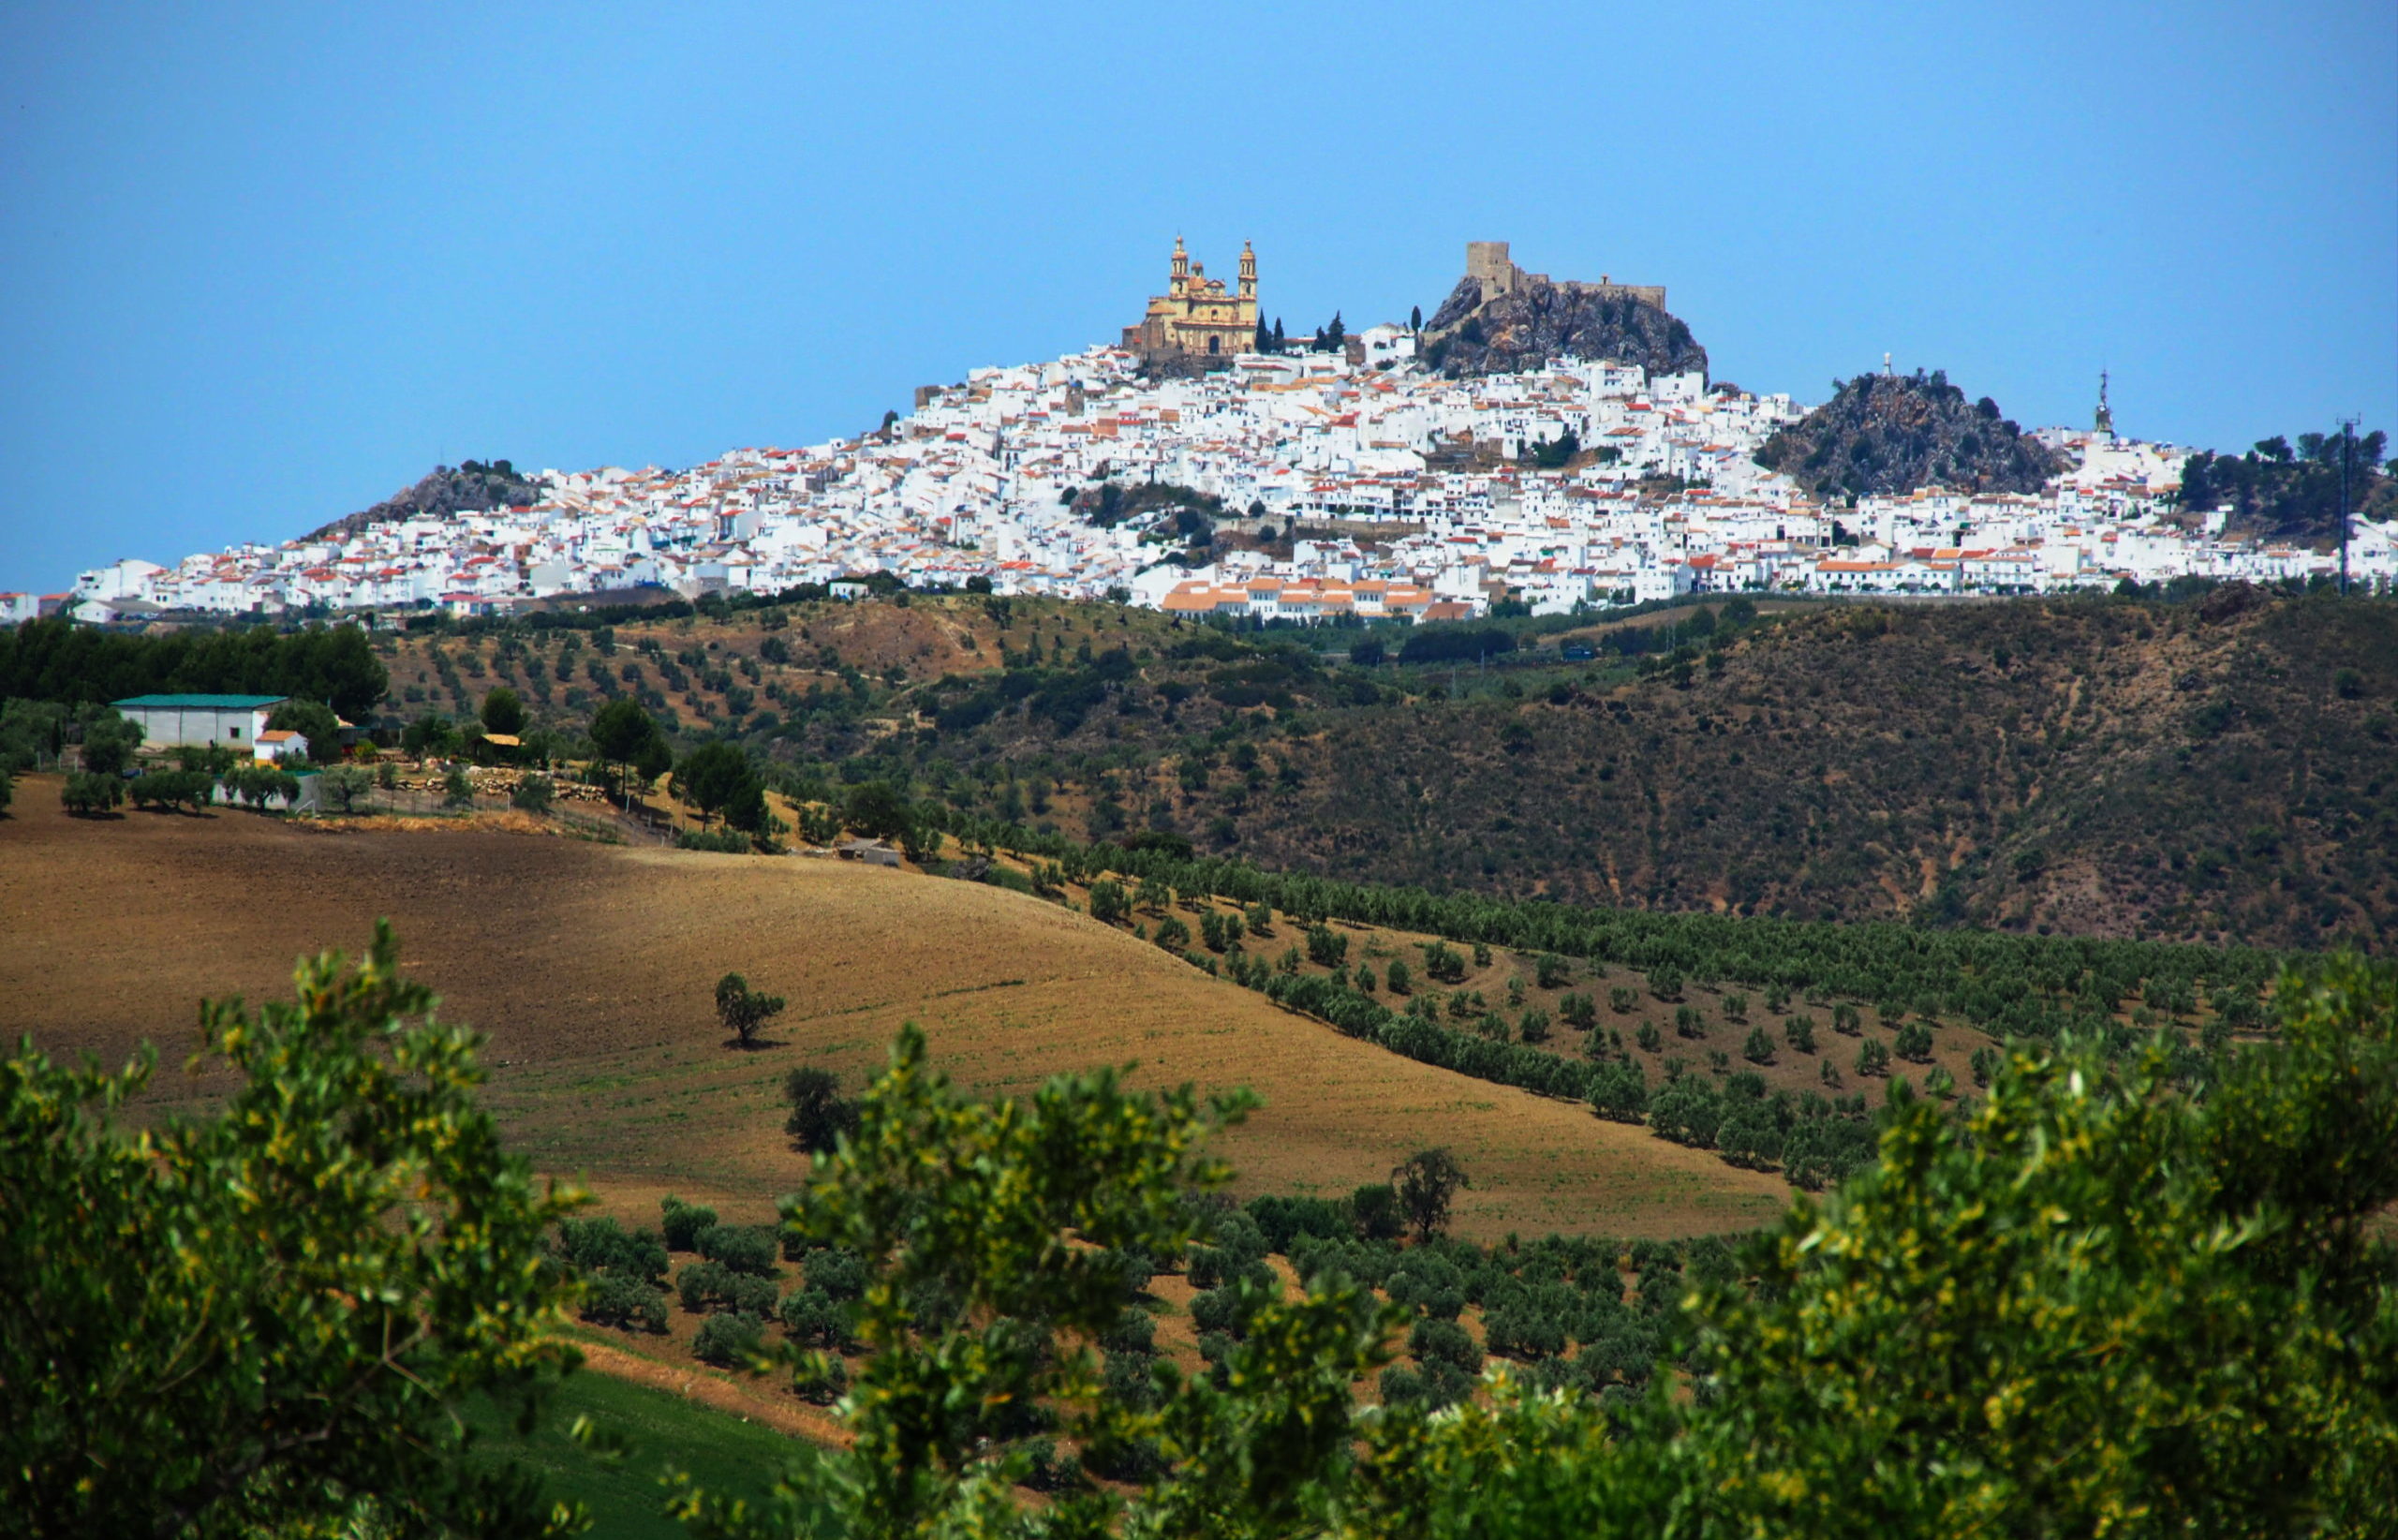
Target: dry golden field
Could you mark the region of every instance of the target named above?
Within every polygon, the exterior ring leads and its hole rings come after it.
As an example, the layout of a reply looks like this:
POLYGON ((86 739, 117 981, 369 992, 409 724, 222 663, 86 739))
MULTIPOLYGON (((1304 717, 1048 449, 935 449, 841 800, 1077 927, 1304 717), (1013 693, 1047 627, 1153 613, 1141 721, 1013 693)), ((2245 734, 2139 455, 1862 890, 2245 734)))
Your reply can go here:
POLYGON ((1223 1142, 1244 1192, 1346 1192, 1428 1144, 1451 1146, 1474 1175, 1456 1223, 1469 1236, 1559 1232, 1664 1236, 1746 1228, 1772 1218, 1789 1195, 1781 1181, 1595 1118, 1586 1108, 1454 1075, 1348 1039, 1060 907, 995 888, 822 860, 695 854, 496 831, 328 833, 232 812, 71 821, 58 811, 54 779, 30 777, 0 827, 0 1031, 31 1033, 48 1050, 120 1059, 144 1039, 160 1044, 164 1099, 207 1095, 179 1072, 200 996, 284 994, 294 957, 330 944, 356 949, 378 914, 392 920, 412 970, 444 996, 444 1013, 487 1033, 491 1100, 519 1147, 547 1171, 588 1177, 608 1208, 653 1223, 657 1195, 670 1189, 716 1200, 731 1219, 762 1219, 802 1173, 781 1133, 776 1088, 789 1067, 821 1062, 856 1084, 875 1067, 901 1021, 920 1021, 943 1069, 976 1092, 1017 1091, 1059 1070, 1133 1062, 1138 1082, 1251 1087, 1267 1105, 1223 1142), (713 1020, 710 987, 729 969, 791 1001, 756 1053, 728 1048, 713 1020))

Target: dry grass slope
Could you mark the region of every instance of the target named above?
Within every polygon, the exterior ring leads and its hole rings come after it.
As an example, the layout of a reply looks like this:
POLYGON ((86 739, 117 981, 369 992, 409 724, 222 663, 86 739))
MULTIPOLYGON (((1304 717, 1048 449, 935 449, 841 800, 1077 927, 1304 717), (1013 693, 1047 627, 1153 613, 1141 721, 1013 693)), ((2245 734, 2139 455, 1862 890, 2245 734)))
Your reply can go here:
MULTIPOLYGON (((1743 1228, 1767 1221, 1788 1197, 1780 1181, 1594 1118, 1586 1109, 1458 1076, 1355 1043, 1056 906, 988 887, 807 859, 706 856, 497 833, 322 834, 229 812, 208 818, 141 814, 94 824, 65 819, 49 780, 28 777, 0 837, 0 1030, 114 1060, 146 1039, 178 1060, 202 995, 279 996, 294 956, 331 943, 356 948, 378 914, 393 920, 413 970, 443 995, 445 1013, 488 1032, 492 1103, 544 1170, 585 1174, 607 1194, 654 1215, 655 1193, 674 1187, 762 1219, 771 1195, 797 1185, 802 1164, 781 1137, 775 1088, 790 1066, 821 1062, 855 1082, 876 1066, 900 1021, 923 1022, 943 1068, 976 1091, 1021 1090, 1058 1070, 1134 1061, 1137 1081, 1253 1087, 1268 1105, 1225 1141, 1245 1192, 1345 1192, 1429 1143, 1453 1146, 1476 1176, 1458 1226, 1473 1236, 1559 1232, 1661 1236, 1743 1228), (728 969, 791 1000, 762 1052, 728 1050, 710 1014, 709 987, 728 969)), ((170 1069, 160 1078, 169 1098, 206 1095, 170 1069)))

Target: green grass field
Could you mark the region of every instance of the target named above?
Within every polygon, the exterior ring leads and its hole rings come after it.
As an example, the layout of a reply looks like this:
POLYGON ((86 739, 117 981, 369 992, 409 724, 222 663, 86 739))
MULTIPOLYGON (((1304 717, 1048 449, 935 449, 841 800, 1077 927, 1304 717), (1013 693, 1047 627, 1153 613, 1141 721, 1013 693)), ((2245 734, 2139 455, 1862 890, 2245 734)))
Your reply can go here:
POLYGON ((594 1540, 667 1540, 688 1533, 662 1513, 664 1473, 672 1467, 688 1471, 704 1489, 758 1503, 767 1495, 776 1473, 788 1466, 811 1464, 820 1457, 809 1445, 770 1429, 700 1406, 676 1396, 585 1370, 570 1378, 554 1399, 540 1427, 527 1439, 503 1425, 496 1408, 488 1408, 485 1448, 492 1457, 517 1459, 541 1477, 547 1496, 580 1501, 592 1516, 594 1540), (588 1416, 600 1429, 623 1440, 629 1448, 622 1459, 610 1459, 579 1446, 570 1434, 577 1416, 588 1416))

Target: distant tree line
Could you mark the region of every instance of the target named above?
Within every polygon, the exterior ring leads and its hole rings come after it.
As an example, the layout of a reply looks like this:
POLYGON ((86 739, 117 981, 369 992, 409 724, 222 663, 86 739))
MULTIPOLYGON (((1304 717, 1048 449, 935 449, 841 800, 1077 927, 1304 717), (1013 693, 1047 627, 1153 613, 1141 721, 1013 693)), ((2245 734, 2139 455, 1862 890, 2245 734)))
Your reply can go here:
POLYGON ((0 696, 64 703, 102 703, 145 693, 186 692, 282 695, 327 703, 345 719, 361 720, 373 711, 388 687, 388 674, 362 629, 353 623, 283 632, 260 627, 221 630, 185 630, 164 635, 132 635, 76 625, 62 617, 29 622, 0 630, 0 696))

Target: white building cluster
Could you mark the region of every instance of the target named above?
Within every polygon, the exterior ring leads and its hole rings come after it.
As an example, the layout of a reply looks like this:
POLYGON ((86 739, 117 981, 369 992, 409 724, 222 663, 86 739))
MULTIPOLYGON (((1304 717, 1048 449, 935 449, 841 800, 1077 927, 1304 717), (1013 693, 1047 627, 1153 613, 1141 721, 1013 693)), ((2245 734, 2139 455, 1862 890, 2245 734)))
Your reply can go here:
MULTIPOLYGON (((1821 507, 1752 459, 1769 434, 1804 415, 1788 395, 1756 396, 1616 363, 1562 360, 1536 373, 1449 381, 1420 369, 1404 328, 1374 327, 1337 354, 1250 355, 1200 378, 1144 380, 1129 352, 1107 346, 1041 364, 979 369, 880 433, 803 449, 744 449, 687 470, 543 471, 543 498, 528 508, 389 522, 348 535, 195 555, 171 567, 127 560, 81 575, 74 608, 87 619, 171 611, 268 614, 310 607, 491 613, 525 600, 663 586, 688 597, 891 575, 914 585, 987 578, 998 592, 1130 600, 1179 612, 1290 617, 1470 615, 1512 594, 1542 612, 1704 590, 2040 593, 2192 574, 2257 580, 2313 576, 2332 558, 2223 540, 2220 516, 2194 533, 2160 518, 2162 498, 2177 486, 2182 452, 2092 433, 2047 432, 2079 466, 2034 496, 1927 492, 1821 507), (1176 483, 1220 497, 1232 516, 1317 526, 1282 561, 1253 550, 1189 551, 1150 516, 1100 528, 1071 504, 1101 481, 1176 483), (1527 452, 1571 435, 1586 452, 1572 469, 1535 469, 1527 452)), ((2358 523, 2350 571, 2386 585, 2398 575, 2391 528, 2358 523)))

